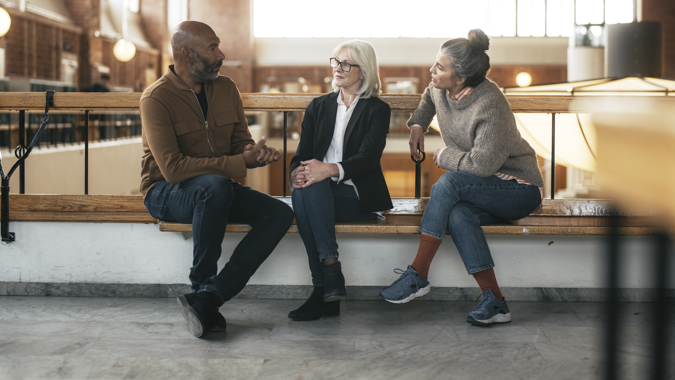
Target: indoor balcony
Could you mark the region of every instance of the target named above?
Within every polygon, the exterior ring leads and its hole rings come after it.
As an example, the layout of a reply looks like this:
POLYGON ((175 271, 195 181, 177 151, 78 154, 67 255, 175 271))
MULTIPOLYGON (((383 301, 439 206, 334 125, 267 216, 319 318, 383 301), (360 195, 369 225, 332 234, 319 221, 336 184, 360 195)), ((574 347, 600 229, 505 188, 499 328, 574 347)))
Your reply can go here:
MULTIPOLYGON (((611 358, 628 378, 639 378, 655 368, 651 359, 660 360, 668 374, 675 377, 673 355, 662 357, 673 346, 675 326, 669 318, 661 325, 664 303, 653 303, 661 288, 673 300, 674 281, 656 284, 658 269, 673 274, 675 260, 657 268, 662 256, 653 241, 662 242, 666 224, 655 219, 659 214, 649 207, 617 208, 608 200, 551 199, 547 191, 542 214, 533 214, 521 221, 484 227, 498 270, 499 280, 514 315, 512 324, 483 329, 465 324, 464 319, 480 292, 466 272, 453 244, 447 239, 436 257, 430 276, 434 286, 429 296, 405 305, 392 305, 378 299, 379 290, 395 279, 392 268, 404 268, 413 259, 419 241, 418 228, 426 202, 424 198, 397 198, 385 222, 343 223, 336 227, 349 296, 339 317, 306 323, 290 322, 285 315, 305 299, 311 288, 302 241, 294 225, 269 259, 263 264, 237 299, 227 302, 221 310, 229 323, 227 334, 212 334, 204 340, 193 339, 187 332, 172 295, 189 291, 187 276, 191 261, 192 244, 189 225, 156 221, 146 213, 140 195, 88 195, 88 147, 84 146, 79 166, 60 168, 59 173, 74 172, 82 179, 82 193, 62 195, 10 194, 3 205, 3 241, 0 251, 0 377, 17 378, 108 378, 134 376, 145 378, 186 377, 194 371, 202 371, 204 377, 267 378, 301 372, 308 378, 350 377, 357 378, 397 378, 421 373, 424 378, 484 378, 497 371, 505 378, 589 378, 603 376, 605 358, 611 358)), ((49 112, 137 111, 140 94, 56 94, 49 112)), ((514 112, 559 113, 582 111, 570 96, 507 96, 514 112)), ((315 95, 242 94, 245 111, 302 111, 315 95)), ((9 112, 44 112, 45 95, 40 93, 0 94, 0 109, 9 112)), ((382 95, 394 111, 410 112, 417 106, 420 95, 382 95)), ((230 225, 223 244, 223 264, 249 226, 230 225)), ((6 174, 15 160, 3 151, 3 168, 6 174)), ((35 166, 32 153, 25 161, 26 179, 35 166)), ((287 133, 274 142, 289 153, 287 133)), ((287 156, 277 170, 286 178, 287 156)), ((674 97, 658 100, 672 108, 674 97)), ((20 181, 18 169, 11 181, 20 181)), ((22 187, 11 182, 13 192, 22 187)), ((272 185, 283 189, 285 181, 272 185)))

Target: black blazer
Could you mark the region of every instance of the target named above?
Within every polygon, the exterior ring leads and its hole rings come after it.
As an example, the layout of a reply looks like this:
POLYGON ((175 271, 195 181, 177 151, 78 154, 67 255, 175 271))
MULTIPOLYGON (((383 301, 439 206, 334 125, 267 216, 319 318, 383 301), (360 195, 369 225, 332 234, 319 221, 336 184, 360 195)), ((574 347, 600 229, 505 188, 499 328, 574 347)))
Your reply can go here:
MULTIPOLYGON (((360 202, 360 208, 365 212, 372 212, 388 210, 393 207, 390 196, 381 167, 380 161, 386 142, 390 120, 390 108, 388 104, 376 97, 365 99, 359 99, 346 128, 344 141, 342 166, 344 171, 344 180, 352 180, 358 191, 360 202)), ((290 172, 299 166, 301 161, 313 159, 323 161, 333 137, 338 106, 337 101, 338 93, 331 93, 314 99, 307 108, 302 124, 301 138, 295 155, 291 161, 290 172)))

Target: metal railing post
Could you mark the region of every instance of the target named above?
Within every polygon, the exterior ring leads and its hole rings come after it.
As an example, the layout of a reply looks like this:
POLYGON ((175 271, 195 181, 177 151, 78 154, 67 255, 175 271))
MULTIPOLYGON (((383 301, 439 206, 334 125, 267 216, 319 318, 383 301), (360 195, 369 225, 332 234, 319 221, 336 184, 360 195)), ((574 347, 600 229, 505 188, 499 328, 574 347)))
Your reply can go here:
POLYGON ((15 240, 15 235, 13 232, 9 232, 9 191, 10 193, 9 180, 11 178, 6 178, 3 174, 2 178, 1 195, 1 202, 0 206, 1 208, 0 219, 1 217, 0 226, 0 231, 1 237, 3 242, 11 242, 15 240))
POLYGON ((289 180, 287 176, 287 143, 288 127, 287 123, 288 119, 288 111, 284 111, 283 114, 284 123, 283 144, 283 176, 284 180, 283 187, 283 196, 286 197, 287 195, 287 184, 289 180))
POLYGON ((89 135, 88 130, 89 114, 89 110, 85 110, 85 114, 84 137, 84 145, 85 143, 84 154, 84 194, 88 196, 88 155, 89 135))
MULTIPOLYGON (((20 152, 18 158, 25 153, 26 130, 25 126, 25 122, 26 110, 19 110, 19 141, 17 149, 20 149, 20 152)), ((22 161, 19 167, 19 194, 25 194, 25 161, 22 161)), ((9 184, 6 185, 9 186, 9 184)))
MULTIPOLYGON (((54 91, 47 91, 44 118, 43 122, 36 133, 28 147, 21 144, 16 148, 14 153, 18 160, 12 166, 6 174, 2 166, 1 155, 0 158, 0 176, 2 184, 0 191, 0 207, 2 207, 0 214, 0 234, 3 242, 13 242, 15 239, 15 234, 9 231, 9 195, 10 189, 9 184, 11 177, 15 170, 21 166, 30 154, 45 128, 49 120, 49 109, 53 104, 53 97, 54 91)), ((20 119, 25 123, 25 111, 20 111, 20 119)), ((21 133, 25 133, 25 125, 23 129, 20 124, 21 133)))
POLYGON ((417 161, 411 153, 411 158, 412 160, 415 164, 415 198, 419 199, 421 196, 421 165, 424 160, 425 160, 426 156, 425 152, 420 152, 418 146, 418 152, 422 154, 422 159, 418 161, 417 161))
POLYGON ((654 276, 656 280, 655 288, 655 294, 656 298, 653 302, 654 319, 652 323, 653 361, 651 367, 651 379, 665 379, 668 368, 668 362, 669 352, 668 337, 671 337, 669 330, 669 315, 668 311, 671 306, 668 300, 668 295, 669 255, 670 241, 667 233, 659 233, 655 238, 655 247, 656 259, 654 263, 654 276))
POLYGON ((556 113, 552 113, 552 137, 551 142, 552 146, 551 151, 551 199, 555 199, 555 165, 556 167, 555 158, 555 121, 556 121, 555 117, 556 113))
POLYGON ((605 379, 610 380, 617 379, 618 371, 617 373, 619 345, 619 275, 621 265, 619 245, 619 217, 616 210, 610 210, 609 227, 610 231, 608 239, 607 261, 608 297, 606 308, 606 315, 607 321, 605 333, 605 379))

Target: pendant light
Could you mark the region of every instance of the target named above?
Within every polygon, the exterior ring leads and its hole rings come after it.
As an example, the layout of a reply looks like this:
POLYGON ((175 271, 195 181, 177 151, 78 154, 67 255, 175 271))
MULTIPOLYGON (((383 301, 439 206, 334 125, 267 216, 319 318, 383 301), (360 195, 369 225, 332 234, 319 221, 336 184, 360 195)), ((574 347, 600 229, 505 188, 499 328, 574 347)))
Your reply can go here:
POLYGON ((113 54, 119 61, 123 62, 127 62, 131 60, 135 56, 136 48, 134 44, 127 39, 127 22, 128 4, 128 0, 123 0, 122 19, 122 39, 118 40, 113 49, 113 54))

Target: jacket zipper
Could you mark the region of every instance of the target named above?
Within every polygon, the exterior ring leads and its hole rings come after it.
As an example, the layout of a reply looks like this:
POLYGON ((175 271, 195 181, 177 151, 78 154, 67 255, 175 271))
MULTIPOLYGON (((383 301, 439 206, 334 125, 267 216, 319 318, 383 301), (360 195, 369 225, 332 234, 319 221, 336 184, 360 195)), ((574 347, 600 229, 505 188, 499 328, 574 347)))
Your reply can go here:
MULTIPOLYGON (((197 104, 201 112, 204 119, 206 134, 207 141, 212 152, 212 157, 215 157, 215 152, 212 146, 209 138, 208 129, 208 121, 207 121, 200 104, 198 98, 196 94, 193 90, 191 90, 196 99, 198 104, 197 104)), ((209 105, 208 98, 206 95, 207 103, 207 108, 209 105)), ((205 92, 206 90, 205 85, 203 89, 205 92)))

